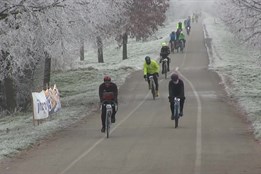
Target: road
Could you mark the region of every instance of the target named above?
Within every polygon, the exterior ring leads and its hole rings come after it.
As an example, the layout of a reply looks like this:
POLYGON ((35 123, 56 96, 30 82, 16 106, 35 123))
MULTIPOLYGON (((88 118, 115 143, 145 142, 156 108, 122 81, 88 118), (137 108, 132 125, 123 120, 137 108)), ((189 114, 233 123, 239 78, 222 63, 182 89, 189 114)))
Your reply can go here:
POLYGON ((172 71, 178 67, 180 77, 184 80, 186 99, 183 116, 180 121, 180 126, 175 129, 174 124, 170 119, 170 112, 168 98, 168 80, 160 78, 160 97, 153 101, 141 71, 133 73, 120 89, 120 105, 116 118, 116 122, 113 126, 111 137, 107 139, 100 131, 100 117, 98 112, 90 115, 80 123, 58 133, 48 140, 3 164, 0 169, 0 174, 175 174, 261 174, 261 146, 254 139, 249 128, 243 117, 231 103, 225 93, 217 74, 208 70, 208 58, 204 42, 202 26, 196 23, 191 30, 191 34, 187 39, 187 44, 185 52, 171 55, 171 67, 172 71))

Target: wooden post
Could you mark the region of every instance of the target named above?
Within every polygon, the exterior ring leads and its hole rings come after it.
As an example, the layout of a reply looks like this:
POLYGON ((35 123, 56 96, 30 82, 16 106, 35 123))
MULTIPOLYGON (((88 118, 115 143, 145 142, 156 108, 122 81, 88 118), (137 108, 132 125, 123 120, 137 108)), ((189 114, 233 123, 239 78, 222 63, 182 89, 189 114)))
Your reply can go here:
POLYGON ((46 85, 48 89, 50 84, 51 67, 51 60, 50 56, 46 53, 45 55, 46 55, 45 59, 44 72, 43 88, 44 89, 46 89, 46 85))
POLYGON ((84 59, 84 39, 81 39, 80 44, 80 60, 83 61, 84 59))
POLYGON ((100 36, 98 36, 97 39, 98 53, 98 63, 104 63, 103 54, 103 45, 102 40, 100 36))
POLYGON ((126 60, 127 58, 127 48, 128 36, 126 32, 123 34, 123 60, 126 60))

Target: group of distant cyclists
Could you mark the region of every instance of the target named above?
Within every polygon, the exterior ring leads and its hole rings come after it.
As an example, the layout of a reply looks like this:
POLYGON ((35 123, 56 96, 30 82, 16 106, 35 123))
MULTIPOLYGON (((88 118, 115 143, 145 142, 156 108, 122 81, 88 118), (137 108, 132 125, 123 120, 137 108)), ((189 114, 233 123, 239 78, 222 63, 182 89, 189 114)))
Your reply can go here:
POLYGON ((176 31, 172 31, 170 35, 170 39, 169 43, 170 43, 171 52, 174 53, 175 48, 177 52, 180 51, 182 52, 186 45, 186 40, 184 32, 184 28, 185 29, 188 36, 190 34, 191 26, 191 18, 189 15, 188 18, 183 21, 185 22, 180 22, 177 24, 177 28, 176 31))
MULTIPOLYGON (((184 84, 182 79, 180 79, 178 73, 177 74, 176 72, 171 75, 171 79, 169 82, 168 88, 169 92, 169 97, 168 97, 170 104, 171 113, 171 117, 173 120, 174 110, 174 98, 176 97, 180 99, 180 109, 179 116, 183 116, 183 108, 185 100, 184 84)), ((144 68, 144 78, 149 82, 147 83, 150 84, 149 79, 148 77, 152 75, 156 86, 156 96, 159 96, 159 91, 158 93, 159 87, 158 80, 160 68, 159 69, 159 65, 156 60, 151 59, 149 56, 147 56, 145 57, 144 68)), ((150 85, 149 85, 149 89, 150 87, 150 85)))
MULTIPOLYGON (((170 71, 170 61, 169 54, 179 47, 185 48, 186 42, 184 31, 184 27, 186 30, 188 36, 191 29, 191 19, 195 20, 194 14, 193 17, 188 16, 183 22, 178 22, 176 31, 171 32, 170 36, 169 47, 167 43, 163 41, 160 53, 160 64, 163 59, 167 59, 167 71, 170 71)), ((115 124, 115 116, 117 111, 115 106, 118 105, 118 89, 116 84, 112 82, 110 77, 106 75, 104 78, 104 82, 99 86, 99 94, 100 102, 103 103, 101 107, 102 112, 101 113, 102 127, 101 132, 105 132, 106 105, 106 102, 112 101, 113 105, 112 106, 113 112, 111 116, 111 122, 115 124), (102 101, 106 101, 105 103, 102 101)), ((185 99, 184 85, 183 81, 179 76, 177 72, 176 72, 171 75, 171 79, 169 82, 168 89, 169 97, 168 97, 170 104, 171 115, 171 119, 173 119, 174 111, 174 98, 176 97, 180 99, 180 109, 179 116, 182 117, 183 115, 183 110, 185 99)), ((144 74, 144 78, 148 82, 150 90, 150 81, 149 77, 152 75, 155 83, 156 97, 160 96, 159 95, 159 85, 158 80, 160 69, 160 67, 156 60, 151 59, 148 55, 147 57, 146 55, 143 69, 144 74)), ((163 73, 163 63, 162 66, 162 75, 163 73)), ((197 16, 196 19, 197 21, 197 16)))
MULTIPOLYGON (((104 78, 104 82, 99 86, 99 92, 100 102, 102 103, 101 110, 101 117, 102 125, 101 132, 105 132, 106 107, 107 102, 108 103, 112 104, 112 108, 111 123, 115 123, 116 120, 115 117, 117 111, 116 108, 118 104, 118 89, 116 84, 111 81, 111 77, 110 77, 106 75, 104 78)), ((180 79, 177 73, 173 73, 171 76, 171 81, 170 79, 168 87, 169 89, 169 96, 168 98, 170 103, 171 117, 172 121, 174 118, 174 99, 175 97, 180 98, 180 109, 179 116, 182 117, 183 115, 183 108, 185 99, 184 86, 183 80, 180 79)), ((156 87, 156 95, 159 96, 159 91, 158 93, 159 87, 158 79, 159 75, 159 64, 154 60, 153 60, 148 56, 145 57, 144 70, 144 77, 148 82, 149 84, 149 76, 152 75, 154 79, 156 87)))

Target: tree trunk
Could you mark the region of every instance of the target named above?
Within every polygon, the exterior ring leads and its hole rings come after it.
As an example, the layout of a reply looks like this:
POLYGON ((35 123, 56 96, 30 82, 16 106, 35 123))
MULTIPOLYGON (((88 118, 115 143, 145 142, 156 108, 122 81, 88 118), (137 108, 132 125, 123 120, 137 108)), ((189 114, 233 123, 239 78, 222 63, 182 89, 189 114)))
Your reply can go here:
POLYGON ((15 111, 17 103, 16 105, 16 90, 14 82, 12 78, 8 77, 4 79, 5 96, 6 100, 7 110, 12 113, 15 111))
POLYGON ((84 59, 84 39, 81 39, 80 44, 81 44, 80 47, 80 60, 83 61, 84 59))
POLYGON ((46 89, 46 87, 48 88, 50 87, 50 83, 51 67, 51 58, 45 51, 45 58, 44 73, 43 88, 44 89, 46 89))
POLYGON ((102 40, 100 36, 98 36, 97 39, 98 53, 98 63, 104 63, 103 54, 103 45, 102 40))
POLYGON ((4 96, 5 91, 4 93, 4 88, 3 81, 0 81, 0 112, 6 108, 6 104, 4 96))
MULTIPOLYGON (((4 94, 5 94, 4 89, 3 80, 0 80, 0 111, 4 110, 6 108, 6 104, 4 94)), ((4 62, 5 57, 4 56, 4 51, 0 50, 0 64, 2 65, 4 62)))
POLYGON ((123 60, 126 60, 128 58, 127 55, 127 47, 128 37, 127 33, 124 33, 123 36, 123 60))
MULTIPOLYGON (((7 110, 12 113, 15 111, 17 105, 16 100, 16 90, 15 83, 11 76, 5 76, 2 82, 2 90, 4 93, 2 99, 5 99, 6 104, 5 105, 7 110)), ((2 51, 0 53, 4 61, 5 59, 7 62, 6 70, 8 71, 9 70, 12 68, 11 65, 10 59, 6 60, 6 58, 9 54, 8 52, 2 51)))
MULTIPOLYGON (((18 108, 22 110, 20 111, 26 111, 30 105, 31 103, 31 99, 32 93, 31 95, 33 84, 33 73, 32 69, 27 69, 26 67, 23 71, 24 75, 22 76, 14 76, 19 79, 15 81, 16 89, 16 104, 18 108)), ((33 64, 29 65, 32 66, 33 66, 33 64)))

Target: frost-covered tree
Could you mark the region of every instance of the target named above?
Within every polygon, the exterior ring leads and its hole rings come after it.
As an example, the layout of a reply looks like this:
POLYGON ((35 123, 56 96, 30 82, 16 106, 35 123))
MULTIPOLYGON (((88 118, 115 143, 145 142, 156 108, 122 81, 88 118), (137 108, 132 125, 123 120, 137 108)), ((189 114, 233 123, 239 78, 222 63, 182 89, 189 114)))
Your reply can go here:
MULTIPOLYGON (((12 101, 18 99, 13 94, 25 91, 28 92, 20 97, 23 97, 30 94, 30 88, 21 89, 20 78, 31 79, 37 63, 41 62, 45 57, 45 53, 48 53, 60 67, 57 68, 63 68, 68 60, 73 60, 71 51, 80 46, 80 38, 85 38, 89 41, 98 36, 108 37, 113 34, 110 30, 114 20, 116 20, 120 13, 120 6, 115 4, 122 1, 110 0, 106 1, 100 0, 0 0, 0 78, 1 84, 0 88, 6 96, 1 98, 12 98, 12 101), (6 92, 7 86, 4 85, 8 83, 10 88, 14 93, 6 92)), ((27 87, 31 85, 29 80, 27 87)), ((2 106, 4 102, 0 104, 2 106)))
POLYGON ((220 10, 221 10, 219 13, 222 19, 233 32, 243 41, 248 43, 257 48, 261 49, 261 1, 259 0, 223 0, 218 2, 221 7, 220 10))
POLYGON ((20 87, 19 91, 20 84, 19 84, 21 77, 26 77, 26 79, 31 79, 32 73, 36 63, 40 60, 44 52, 45 44, 48 40, 45 36, 44 27, 43 23, 48 21, 41 21, 44 15, 44 11, 47 11, 54 6, 58 7, 60 3, 47 3, 44 5, 43 3, 26 1, 7 1, 5 0, 0 2, 0 71, 0 79, 3 83, 2 87, 4 92, 7 105, 6 104, 7 109, 13 111, 16 106, 16 102, 17 96, 14 94, 24 92, 20 87))
POLYGON ((127 59, 127 40, 129 35, 132 38, 136 38, 136 40, 145 40, 158 30, 158 27, 163 26, 163 24, 166 18, 166 12, 169 6, 169 0, 132 0, 125 4, 128 7, 124 7, 128 10, 124 13, 127 18, 127 23, 126 20, 124 24, 119 24, 121 25, 123 30, 122 29, 121 36, 118 38, 121 38, 123 46, 123 59, 127 59))
POLYGON ((98 62, 103 62, 103 55, 102 51, 103 45, 103 41, 112 37, 116 37, 123 29, 126 24, 127 18, 128 17, 123 14, 125 14, 128 6, 128 3, 132 0, 109 0, 107 1, 102 0, 96 1, 93 7, 93 9, 97 9, 91 12, 88 17, 89 17, 91 25, 92 28, 88 30, 92 31, 89 40, 96 40, 96 44, 98 48, 98 62))
POLYGON ((157 31, 159 26, 163 26, 163 22, 164 22, 166 18, 166 14, 165 14, 169 6, 169 0, 141 0, 143 1, 137 0, 133 0, 132 5, 129 10, 129 22, 127 31, 131 37, 133 37, 137 38, 137 40, 145 39, 152 35, 155 31, 157 31))

